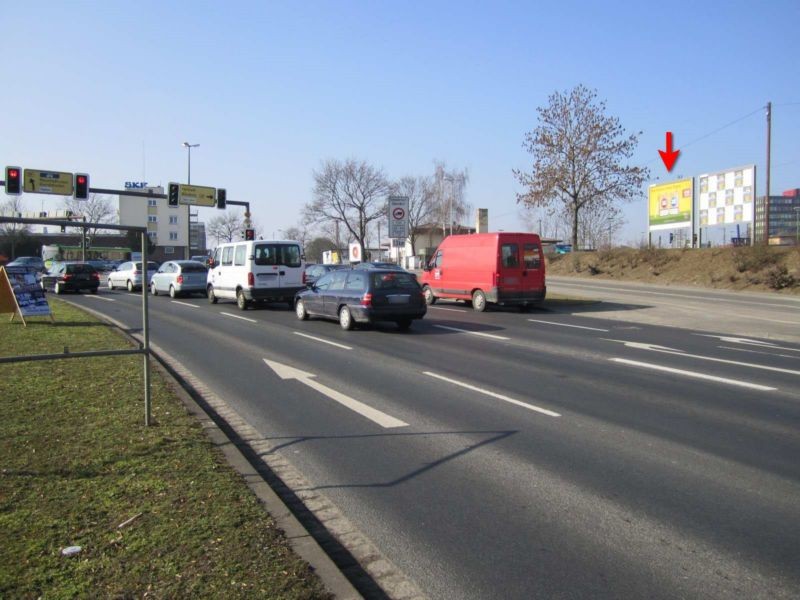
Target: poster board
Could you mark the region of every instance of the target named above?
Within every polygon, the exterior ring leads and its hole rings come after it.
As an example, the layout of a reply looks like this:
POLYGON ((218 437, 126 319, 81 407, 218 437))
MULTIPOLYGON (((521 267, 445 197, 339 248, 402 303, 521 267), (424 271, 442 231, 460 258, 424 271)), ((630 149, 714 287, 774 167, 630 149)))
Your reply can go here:
POLYGON ((681 180, 657 185, 651 185, 649 189, 649 230, 653 231, 680 228, 687 228, 692 227, 693 197, 694 178, 689 178, 681 180))
POLYGON ((753 222, 754 218, 755 191, 756 179, 754 164, 712 173, 707 173, 699 176, 699 223, 701 227, 753 222))
POLYGON ((25 325, 25 317, 38 316, 48 316, 52 319, 52 314, 44 291, 36 281, 36 270, 26 267, 0 267, 0 313, 12 313, 11 321, 18 314, 25 325))

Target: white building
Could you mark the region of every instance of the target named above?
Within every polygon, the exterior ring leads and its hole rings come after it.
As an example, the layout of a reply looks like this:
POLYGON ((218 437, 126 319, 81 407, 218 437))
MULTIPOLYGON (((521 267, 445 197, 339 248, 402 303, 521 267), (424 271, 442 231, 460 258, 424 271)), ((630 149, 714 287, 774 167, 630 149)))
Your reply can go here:
MULTIPOLYGON (((156 247, 152 258, 159 261, 184 258, 190 258, 187 254, 187 241, 189 230, 189 205, 169 206, 167 198, 147 198, 135 196, 119 195, 119 222, 123 225, 142 226, 147 225, 149 237, 156 247)), ((136 192, 160 194, 164 194, 164 188, 159 186, 136 189, 136 192)))

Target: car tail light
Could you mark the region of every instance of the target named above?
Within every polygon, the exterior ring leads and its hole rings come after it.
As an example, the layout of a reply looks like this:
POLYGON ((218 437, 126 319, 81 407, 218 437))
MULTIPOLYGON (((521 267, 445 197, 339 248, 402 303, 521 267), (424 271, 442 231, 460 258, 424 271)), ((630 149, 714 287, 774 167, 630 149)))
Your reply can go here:
POLYGON ((179 284, 183 284, 184 280, 183 276, 182 274, 177 276, 176 281, 179 284))
POLYGON ((253 272, 248 272, 248 276, 247 278, 248 282, 248 286, 253 287, 254 285, 254 276, 253 272))
POLYGON ((372 305, 372 294, 368 292, 363 295, 360 302, 361 305, 367 307, 371 307, 372 305))
POLYGON ((70 280, 74 277, 70 274, 65 274, 60 277, 59 280, 65 282, 70 280))
POLYGON ((495 272, 494 275, 494 284, 495 286, 499 286, 500 284, 500 274, 499 272, 495 272))
POLYGON ((305 285, 306 283, 306 274, 305 269, 302 273, 302 284, 305 285))
POLYGON ((94 279, 99 280, 99 274, 95 272, 96 273, 92 273, 91 276, 94 279))

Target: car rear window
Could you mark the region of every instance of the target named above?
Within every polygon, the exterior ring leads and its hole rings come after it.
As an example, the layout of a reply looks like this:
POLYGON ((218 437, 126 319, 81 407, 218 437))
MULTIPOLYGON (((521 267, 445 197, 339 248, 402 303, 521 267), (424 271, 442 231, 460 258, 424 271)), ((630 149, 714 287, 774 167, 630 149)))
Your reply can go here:
POLYGON ((201 264, 183 264, 180 270, 184 273, 201 272, 207 272, 207 268, 201 264))
POLYGON ((299 246, 295 244, 257 244, 254 249, 254 261, 256 265, 263 266, 267 266, 280 265, 290 267, 301 267, 301 254, 299 246))
POLYGON ((376 290, 395 289, 419 289, 419 286, 412 274, 405 272, 393 272, 389 273, 371 273, 371 278, 372 288, 376 290))
POLYGON ((91 265, 77 264, 67 265, 66 272, 75 274, 84 273, 94 273, 95 269, 91 265))

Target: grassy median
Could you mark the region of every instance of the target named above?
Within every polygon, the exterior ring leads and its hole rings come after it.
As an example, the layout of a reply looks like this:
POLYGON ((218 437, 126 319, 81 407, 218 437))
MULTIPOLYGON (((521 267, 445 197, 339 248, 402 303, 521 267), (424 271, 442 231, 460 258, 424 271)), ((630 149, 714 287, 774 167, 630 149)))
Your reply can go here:
MULTIPOLYGON (((324 598, 328 595, 307 564, 294 555, 281 532, 239 476, 228 465, 156 371, 152 378, 153 426, 144 428, 141 356, 88 358, 0 365, 0 409, 3 421, 0 431, 0 531, 0 597, 28 598, 49 597, 213 597, 324 598), (64 557, 62 548, 80 546, 80 553, 64 557)), ((130 347, 128 342, 116 331, 59 300, 50 299, 56 323, 31 318, 27 328, 0 315, 0 356, 57 352, 130 347)))

